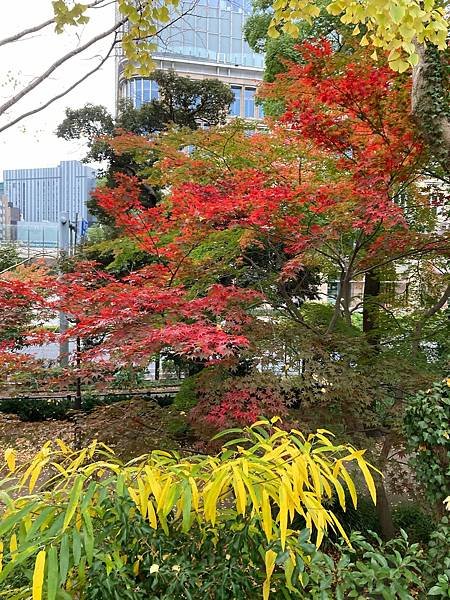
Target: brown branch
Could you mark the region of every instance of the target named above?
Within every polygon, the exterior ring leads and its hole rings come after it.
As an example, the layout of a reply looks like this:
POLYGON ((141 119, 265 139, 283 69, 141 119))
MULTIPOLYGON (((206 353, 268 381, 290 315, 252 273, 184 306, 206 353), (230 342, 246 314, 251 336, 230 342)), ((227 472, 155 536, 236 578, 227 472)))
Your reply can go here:
POLYGON ((24 119, 37 113, 45 109, 53 103, 66 95, 100 69, 110 57, 113 50, 118 41, 116 37, 115 37, 114 41, 107 53, 99 63, 90 71, 62 92, 51 98, 47 102, 36 108, 28 111, 17 117, 5 125, 0 127, 0 133, 5 130, 13 126, 24 119))
POLYGON ((11 98, 0 107, 0 115, 4 114, 6 111, 37 87, 51 75, 55 70, 66 62, 114 32, 126 22, 128 18, 123 18, 107 30, 96 36, 81 46, 67 53, 56 61, 45 71, 17 94, 11 98))
POLYGON ((427 310, 423 314, 415 326, 413 338, 412 343, 412 348, 413 356, 418 355, 421 334, 424 326, 427 320, 433 316, 442 309, 450 297, 450 283, 449 283, 440 298, 427 310))
MULTIPOLYGON (((17 41, 30 34, 38 32, 50 25, 56 22, 54 17, 37 25, 23 30, 15 34, 0 41, 0 47, 17 41)), ((86 10, 97 6, 106 0, 96 0, 90 4, 86 6, 86 10)))

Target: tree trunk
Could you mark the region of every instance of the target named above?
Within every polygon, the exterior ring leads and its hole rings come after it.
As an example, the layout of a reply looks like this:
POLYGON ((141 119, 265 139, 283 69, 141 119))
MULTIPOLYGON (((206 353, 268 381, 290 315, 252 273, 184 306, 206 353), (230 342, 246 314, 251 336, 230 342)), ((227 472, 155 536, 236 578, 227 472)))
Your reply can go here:
POLYGON ((381 287, 381 283, 378 274, 374 271, 370 269, 365 275, 363 298, 363 331, 368 341, 374 348, 378 348, 380 339, 379 334, 376 330, 378 326, 378 309, 375 302, 380 293, 381 287))
MULTIPOLYGON (((392 539, 395 535, 395 530, 393 521, 391 508, 384 483, 383 477, 377 476, 375 480, 377 495, 377 500, 376 509, 381 531, 382 538, 386 541, 392 539)), ((382 448, 378 465, 381 472, 383 472, 385 466, 386 466, 390 451, 392 447, 392 436, 388 434, 385 438, 382 448)))
POLYGON ((450 133, 449 78, 444 64, 445 60, 444 53, 439 51, 435 46, 428 44, 427 46, 416 44, 416 51, 419 57, 419 62, 413 70, 413 83, 411 99, 411 106, 413 115, 420 129, 423 138, 434 156, 446 173, 450 173, 450 133))

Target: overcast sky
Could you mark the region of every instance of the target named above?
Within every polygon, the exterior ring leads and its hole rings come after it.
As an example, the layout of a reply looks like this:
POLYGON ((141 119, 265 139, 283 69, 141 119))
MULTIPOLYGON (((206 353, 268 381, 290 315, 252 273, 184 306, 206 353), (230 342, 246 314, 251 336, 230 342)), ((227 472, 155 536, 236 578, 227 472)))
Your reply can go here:
MULTIPOLYGON (((68 142, 58 139, 54 133, 57 125, 63 120, 66 107, 77 108, 89 103, 106 105, 113 112, 115 96, 114 57, 103 68, 66 96, 39 113, 0 133, 0 182, 3 169, 26 168, 56 166, 60 160, 80 160, 84 153, 83 146, 77 142, 68 142)), ((65 34, 56 35, 51 26, 26 41, 20 41, 0 47, 0 104, 19 91, 27 83, 42 72, 60 56, 77 45, 85 42, 91 37, 112 26, 114 19, 114 9, 112 4, 106 8, 94 10, 91 22, 83 28, 71 28, 65 34)), ((14 116, 37 106, 67 87, 77 78, 93 67, 112 40, 100 42, 82 54, 81 58, 74 59, 53 73, 50 80, 17 104, 8 116, 14 116)), ((51 0, 0 0, 0 39, 46 20, 52 15, 51 0)), ((0 124, 5 123, 5 118, 0 116, 0 124)))

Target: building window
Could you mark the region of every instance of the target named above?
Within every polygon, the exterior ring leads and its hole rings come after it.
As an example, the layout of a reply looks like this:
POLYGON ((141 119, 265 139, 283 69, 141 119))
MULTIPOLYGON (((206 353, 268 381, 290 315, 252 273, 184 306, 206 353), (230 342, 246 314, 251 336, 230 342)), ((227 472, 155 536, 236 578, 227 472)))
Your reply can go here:
POLYGON ((328 302, 329 302, 334 304, 338 296, 340 288, 340 282, 336 281, 329 281, 327 285, 327 296, 328 302))
POLYGON ((151 81, 149 80, 144 80, 143 83, 143 103, 147 103, 150 102, 151 98, 151 81))
POLYGON ((234 99, 230 107, 230 115, 235 116, 240 116, 241 114, 241 106, 242 92, 242 88, 237 86, 231 86, 231 89, 234 95, 234 99))
POLYGON ((244 114, 246 118, 255 118, 255 98, 256 88, 246 88, 245 91, 244 114))
POLYGON ((143 80, 141 79, 136 79, 135 82, 135 96, 134 100, 135 108, 139 108, 142 106, 143 100, 143 80))
POLYGON ((151 96, 150 98, 151 100, 155 100, 159 99, 159 86, 157 82, 155 81, 151 81, 151 96))

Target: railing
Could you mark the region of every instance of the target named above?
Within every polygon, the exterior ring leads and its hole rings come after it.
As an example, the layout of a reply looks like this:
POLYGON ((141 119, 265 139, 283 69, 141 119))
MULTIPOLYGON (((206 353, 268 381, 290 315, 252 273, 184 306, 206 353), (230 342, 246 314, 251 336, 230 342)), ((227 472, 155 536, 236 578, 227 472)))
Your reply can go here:
POLYGON ((27 224, 20 223, 13 225, 4 225, 0 226, 0 246, 14 246, 21 257, 32 258, 38 255, 56 257, 59 243, 58 227, 57 223, 27 224))

